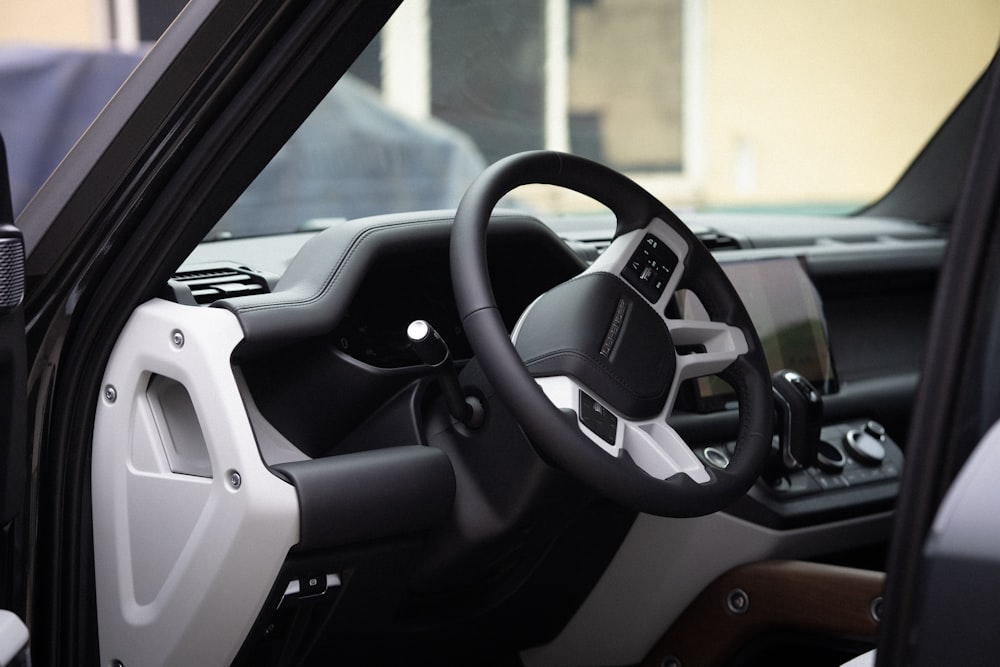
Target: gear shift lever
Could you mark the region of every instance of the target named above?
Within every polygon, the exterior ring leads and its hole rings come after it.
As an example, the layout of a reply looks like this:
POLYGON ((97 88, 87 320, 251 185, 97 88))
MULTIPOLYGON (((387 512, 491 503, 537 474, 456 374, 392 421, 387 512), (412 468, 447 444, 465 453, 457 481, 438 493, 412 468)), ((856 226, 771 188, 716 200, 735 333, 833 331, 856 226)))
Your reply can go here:
POLYGON ((816 460, 822 422, 823 409, 821 396, 812 384, 797 372, 789 370, 780 370, 772 376, 773 391, 778 419, 776 430, 779 436, 780 462, 784 471, 793 471, 811 466, 816 460))

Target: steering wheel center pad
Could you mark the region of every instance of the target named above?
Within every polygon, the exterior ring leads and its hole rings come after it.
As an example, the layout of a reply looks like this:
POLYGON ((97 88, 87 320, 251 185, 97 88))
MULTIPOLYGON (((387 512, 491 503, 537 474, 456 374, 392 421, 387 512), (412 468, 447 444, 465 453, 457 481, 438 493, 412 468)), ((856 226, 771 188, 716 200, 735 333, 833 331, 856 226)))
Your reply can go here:
POLYGON ((669 329, 648 303, 616 276, 606 273, 587 273, 556 287, 539 297, 524 315, 515 333, 515 346, 530 373, 536 377, 565 375, 575 379, 620 413, 634 419, 652 418, 663 410, 670 391, 676 368, 676 358, 669 329))

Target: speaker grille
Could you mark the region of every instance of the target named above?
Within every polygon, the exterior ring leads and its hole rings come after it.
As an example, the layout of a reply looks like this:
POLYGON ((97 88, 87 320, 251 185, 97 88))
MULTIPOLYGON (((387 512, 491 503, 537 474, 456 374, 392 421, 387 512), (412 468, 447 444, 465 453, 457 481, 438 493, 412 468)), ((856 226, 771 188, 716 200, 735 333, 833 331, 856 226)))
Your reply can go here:
POLYGON ((24 252, 23 241, 19 238, 0 238, 0 311, 12 310, 21 304, 24 293, 24 252))

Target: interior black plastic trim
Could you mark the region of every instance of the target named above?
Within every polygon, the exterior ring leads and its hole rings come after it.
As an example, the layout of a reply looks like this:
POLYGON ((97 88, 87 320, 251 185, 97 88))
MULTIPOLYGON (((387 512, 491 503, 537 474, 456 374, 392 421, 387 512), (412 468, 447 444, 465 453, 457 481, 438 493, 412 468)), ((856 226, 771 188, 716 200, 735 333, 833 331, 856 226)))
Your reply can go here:
MULTIPOLYGON (((905 449, 905 424, 919 380, 919 374, 915 372, 852 382, 841 387, 839 393, 824 397, 824 421, 829 423, 865 417, 875 419, 884 425, 893 437, 905 449)), ((706 414, 674 412, 667 421, 690 444, 709 444, 732 440, 737 431, 739 415, 735 409, 706 414)))
POLYGON ((296 551, 329 549, 339 546, 416 533, 442 524, 450 517, 455 493, 455 476, 447 455, 440 450, 419 446, 404 446, 276 465, 272 469, 295 487, 300 505, 300 539, 296 551))
POLYGON ((987 96, 987 73, 984 72, 928 142, 899 179, 884 196, 855 213, 860 216, 884 216, 928 221, 941 224, 949 224, 958 204, 970 158, 977 139, 977 131, 987 96))
POLYGON ((26 509, 28 505, 27 481, 30 476, 26 434, 27 423, 26 388, 27 381, 26 352, 22 304, 24 293, 24 259, 23 240, 20 230, 14 227, 5 146, 0 136, 0 242, 4 251, 0 256, 0 442, 5 443, 0 449, 0 566, 0 606, 24 617, 25 577, 22 567, 28 528, 26 509))
MULTIPOLYGON (((413 248, 436 243, 447 245, 454 218, 454 211, 443 210, 371 217, 348 221, 328 228, 305 243, 271 293, 217 301, 211 306, 229 309, 238 317, 245 334, 245 340, 236 354, 244 355, 331 331, 338 324, 369 269, 379 257, 394 248, 413 248)), ((562 240, 534 217, 514 212, 496 212, 491 225, 491 234, 518 238, 524 242, 550 243, 554 249, 553 261, 559 261, 559 251, 567 261, 584 267, 562 240)))

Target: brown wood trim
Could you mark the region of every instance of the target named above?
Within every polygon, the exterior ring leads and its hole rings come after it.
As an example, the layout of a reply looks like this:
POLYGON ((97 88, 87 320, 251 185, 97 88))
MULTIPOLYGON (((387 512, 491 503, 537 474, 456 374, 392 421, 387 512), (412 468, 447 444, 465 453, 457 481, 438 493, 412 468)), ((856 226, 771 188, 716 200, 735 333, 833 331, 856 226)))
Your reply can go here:
POLYGON ((734 568, 716 580, 691 603, 681 616, 660 639, 643 662, 644 667, 662 667, 666 657, 673 656, 684 666, 709 667, 722 664, 753 637, 778 630, 802 631, 829 636, 874 641, 877 627, 870 610, 872 603, 882 593, 884 573, 836 566, 798 561, 763 561, 734 568), (736 589, 745 592, 747 605, 743 613, 733 613, 726 601, 736 589))

